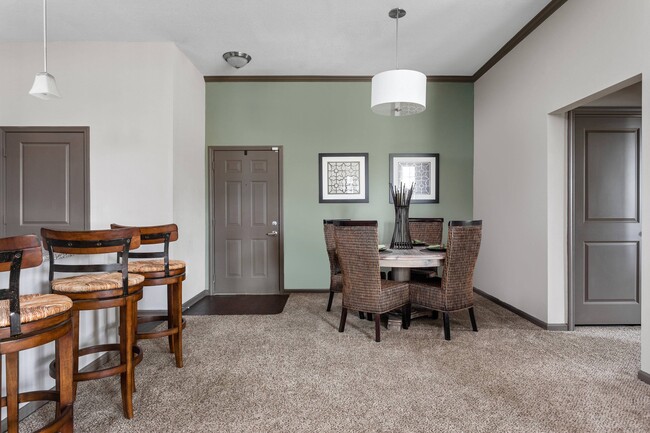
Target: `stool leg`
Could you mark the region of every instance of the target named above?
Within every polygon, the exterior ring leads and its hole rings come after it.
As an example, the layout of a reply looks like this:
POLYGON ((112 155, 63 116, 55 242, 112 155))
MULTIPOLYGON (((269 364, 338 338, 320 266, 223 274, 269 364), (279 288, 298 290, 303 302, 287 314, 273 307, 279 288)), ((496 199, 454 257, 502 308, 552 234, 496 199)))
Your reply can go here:
MULTIPOLYGON (((58 417, 62 410, 72 405, 74 401, 73 392, 73 330, 71 326, 71 330, 55 342, 56 376, 56 387, 59 393, 59 400, 56 406, 56 413, 58 417)), ((60 432, 63 433, 73 433, 73 419, 62 426, 60 432)))
MULTIPOLYGON (((135 306, 134 306, 132 315, 133 333, 133 345, 137 344, 138 340, 137 336, 138 326, 138 319, 137 302, 135 302, 135 306)), ((135 368, 133 368, 132 388, 132 392, 135 393, 137 389, 136 390, 135 373, 134 375, 135 368)))
POLYGON ((173 340, 175 340, 174 349, 175 359, 177 368, 183 368, 182 339, 182 281, 179 279, 174 285, 174 296, 175 300, 174 305, 174 325, 178 331, 173 336, 173 340))
POLYGON ((19 365, 18 352, 6 353, 6 391, 7 395, 6 399, 7 403, 7 433, 18 433, 18 411, 19 407, 18 402, 18 395, 19 391, 18 387, 19 373, 19 365))
POLYGON ((73 382, 72 387, 73 396, 72 394, 73 401, 76 400, 77 388, 77 381, 73 378, 78 374, 79 370, 78 368, 79 362, 79 325, 80 311, 75 309, 73 305, 72 317, 73 337, 73 350, 72 362, 73 382))
POLYGON ((133 306, 134 302, 130 299, 125 299, 125 305, 120 307, 120 355, 121 363, 125 364, 125 371, 121 375, 121 390, 124 416, 128 419, 133 419, 133 404, 132 400, 133 382, 133 325, 133 306))
MULTIPOLYGON (((176 310, 175 307, 174 284, 167 284, 167 306, 168 330, 174 326, 174 315, 176 310)), ((168 335, 169 353, 175 353, 174 344, 175 344, 175 340, 173 335, 168 335)))

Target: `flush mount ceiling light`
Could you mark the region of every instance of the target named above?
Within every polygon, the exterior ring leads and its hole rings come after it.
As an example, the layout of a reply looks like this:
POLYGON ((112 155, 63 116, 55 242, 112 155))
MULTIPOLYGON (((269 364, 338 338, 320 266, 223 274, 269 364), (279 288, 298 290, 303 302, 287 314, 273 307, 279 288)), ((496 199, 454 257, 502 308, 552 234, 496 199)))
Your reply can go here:
POLYGON ((398 20, 406 15, 405 9, 396 8, 389 11, 389 17, 396 20, 396 40, 395 45, 396 69, 377 73, 372 79, 371 102, 371 109, 378 114, 390 116, 405 116, 419 113, 424 111, 426 107, 426 77, 423 73, 411 70, 399 69, 398 56, 398 20))
POLYGON ((239 69, 247 65, 251 60, 251 56, 243 52, 235 51, 223 53, 223 57, 225 61, 235 68, 239 69))
POLYGON ((54 98, 60 98, 61 96, 58 90, 54 76, 53 76, 47 72, 47 0, 43 0, 43 37, 44 67, 44 72, 40 72, 36 74, 34 82, 29 94, 38 98, 48 100, 54 98))

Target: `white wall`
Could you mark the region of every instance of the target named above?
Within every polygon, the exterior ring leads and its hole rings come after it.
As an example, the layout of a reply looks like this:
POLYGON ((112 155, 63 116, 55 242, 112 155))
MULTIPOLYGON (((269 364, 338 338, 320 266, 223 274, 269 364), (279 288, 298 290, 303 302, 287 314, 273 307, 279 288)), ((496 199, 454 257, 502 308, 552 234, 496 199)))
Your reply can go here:
MULTIPOLYGON (((474 217, 484 219, 484 238, 475 276, 477 287, 550 324, 566 323, 567 281, 566 273, 567 175, 566 124, 562 113, 602 96, 602 89, 614 90, 638 80, 638 74, 650 74, 650 58, 647 53, 650 34, 650 2, 643 0, 610 1, 602 0, 571 0, 565 4, 475 84, 475 138, 474 217)), ((650 305, 645 301, 642 306, 642 370, 650 372, 650 305)), ((642 144, 642 189, 648 192, 650 185, 649 134, 644 134, 642 144)), ((644 277, 642 284, 642 299, 650 299, 650 278, 644 277)), ((649 85, 643 82, 643 107, 650 107, 649 85)), ((650 199, 644 199, 642 215, 650 215, 650 199)), ((643 260, 642 275, 650 275, 650 261, 643 260)), ((642 246, 643 257, 650 257, 650 242, 642 246)), ((644 110, 643 123, 647 123, 650 110, 644 110)))
MULTIPOLYGON (((41 101, 28 95, 34 74, 42 69, 42 45, 35 43, 0 43, 0 126, 90 126, 90 217, 92 229, 106 228, 113 222, 131 225, 151 225, 177 222, 181 236, 171 252, 187 262, 189 275, 184 286, 184 301, 205 290, 205 199, 204 80, 198 72, 173 43, 50 43, 48 51, 48 71, 54 75, 63 98, 59 100, 41 101)), ((21 354, 21 389, 53 386, 46 369, 54 350, 51 345, 21 354)), ((116 312, 82 313, 81 334, 82 346, 108 340, 116 341, 116 312)), ((47 293, 47 263, 38 269, 25 271, 21 280, 21 293, 47 293)), ((164 309, 166 304, 164 288, 145 288, 145 299, 138 304, 140 309, 164 309)), ((0 284, 7 284, 3 275, 0 284)))

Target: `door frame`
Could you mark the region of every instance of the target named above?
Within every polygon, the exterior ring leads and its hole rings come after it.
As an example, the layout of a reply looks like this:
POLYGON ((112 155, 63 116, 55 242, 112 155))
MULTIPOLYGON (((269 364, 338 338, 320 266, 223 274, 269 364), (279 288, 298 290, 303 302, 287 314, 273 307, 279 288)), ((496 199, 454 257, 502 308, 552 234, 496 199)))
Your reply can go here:
MULTIPOLYGON (((567 113, 568 157, 568 165, 567 169, 568 177, 567 207, 568 211, 567 220, 567 297, 567 326, 569 331, 575 330, 575 305, 574 264, 573 255, 575 250, 574 233, 574 226, 575 210, 574 206, 575 194, 574 186, 575 182, 575 121, 577 116, 602 117, 642 117, 642 107, 582 107, 572 110, 567 113)), ((643 199, 642 191, 639 194, 639 205, 643 199)), ((643 152, 642 146, 640 146, 639 153, 639 159, 643 152)), ((640 212, 640 218, 643 219, 643 215, 640 212)), ((644 277, 640 274, 639 280, 644 277)))
POLYGON ((279 231, 278 242, 279 290, 281 295, 285 293, 284 284, 284 247, 283 202, 283 146, 207 146, 208 155, 207 159, 208 185, 207 189, 208 193, 208 241, 207 245, 208 249, 207 255, 209 263, 208 267, 209 295, 215 295, 214 243, 214 230, 215 218, 213 209, 214 207, 214 195, 213 184, 214 180, 213 161, 213 157, 217 151, 277 151, 278 155, 278 192, 279 220, 278 227, 279 231))

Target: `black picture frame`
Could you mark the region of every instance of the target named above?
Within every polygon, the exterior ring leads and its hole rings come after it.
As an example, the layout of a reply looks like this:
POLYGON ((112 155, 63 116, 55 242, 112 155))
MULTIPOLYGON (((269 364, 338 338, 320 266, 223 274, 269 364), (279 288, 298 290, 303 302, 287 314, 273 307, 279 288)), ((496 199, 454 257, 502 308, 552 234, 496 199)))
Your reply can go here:
POLYGON ((368 153, 318 153, 319 203, 369 203, 369 180, 368 153))
MULTIPOLYGON (((409 188, 415 179, 415 186, 410 204, 427 203, 439 203, 440 199, 439 194, 439 177, 440 157, 439 153, 389 153, 389 181, 390 185, 398 185, 403 181, 409 188), (404 179, 404 167, 408 167, 409 165, 413 167, 413 172, 409 179, 404 179), (428 184, 421 183, 424 179, 428 184), (422 171, 428 169, 428 174, 422 171), (420 179, 419 183, 416 179, 420 179)), ((392 194, 391 196, 389 187, 388 191, 389 203, 393 203, 392 194)))

